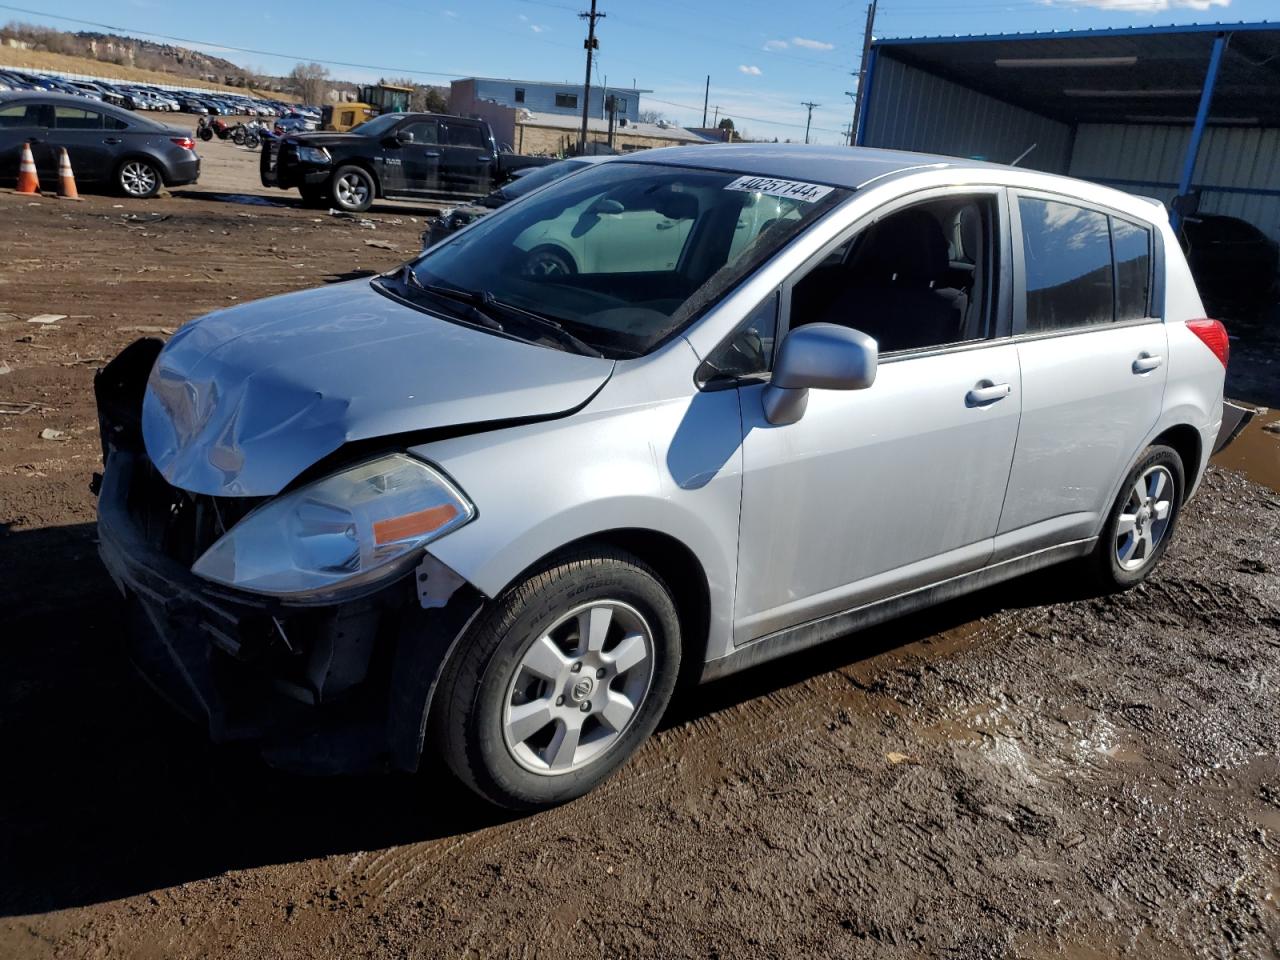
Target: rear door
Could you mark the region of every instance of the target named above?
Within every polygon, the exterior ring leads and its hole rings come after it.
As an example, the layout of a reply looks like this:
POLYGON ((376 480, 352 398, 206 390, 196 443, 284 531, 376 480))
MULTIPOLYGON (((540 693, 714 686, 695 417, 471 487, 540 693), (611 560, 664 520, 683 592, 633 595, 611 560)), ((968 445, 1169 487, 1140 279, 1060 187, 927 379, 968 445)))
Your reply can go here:
POLYGON ((16 179, 24 144, 30 144, 40 179, 45 182, 52 181, 56 176, 56 162, 48 146, 52 111, 48 105, 23 101, 0 105, 0 175, 8 179, 16 179))
POLYGON ((109 178, 115 155, 123 142, 125 122, 92 108, 58 104, 53 107, 53 128, 50 139, 54 154, 59 154, 59 147, 67 149, 74 174, 78 182, 94 182, 109 178))
POLYGON ((444 141, 441 164, 442 188, 446 193, 480 195, 487 194, 493 187, 493 170, 496 160, 493 154, 492 145, 487 141, 485 128, 478 123, 461 120, 450 120, 444 126, 444 141))
POLYGON ((996 543, 995 561, 1052 545, 1095 536, 1123 478, 1160 414, 1167 373, 1167 341, 1157 289, 1159 235, 1147 225, 1065 197, 1021 191, 1012 196, 1015 266, 1015 323, 1023 393, 1021 420, 1011 476, 996 543))

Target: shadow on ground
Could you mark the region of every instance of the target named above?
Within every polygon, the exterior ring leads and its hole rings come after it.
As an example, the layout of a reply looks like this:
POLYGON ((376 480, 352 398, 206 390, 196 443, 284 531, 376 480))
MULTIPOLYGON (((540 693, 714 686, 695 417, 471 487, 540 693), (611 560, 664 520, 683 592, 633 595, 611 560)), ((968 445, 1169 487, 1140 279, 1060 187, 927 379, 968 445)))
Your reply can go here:
MULTIPOLYGON (((20 532, 0 530, 0 604, 8 624, 0 643, 0 767, 8 787, 0 798, 0 915, 20 915, 109 900, 241 868, 426 840, 477 829, 504 820, 504 815, 481 807, 436 768, 417 776, 318 779, 286 776, 265 769, 246 748, 211 747, 200 733, 152 695, 119 655, 121 602, 97 561, 92 524, 20 532)), ((1060 573, 1019 581, 1015 588, 996 588, 866 632, 856 645, 836 643, 706 686, 673 707, 666 725, 679 724, 891 648, 934 635, 1002 608, 1065 599, 1060 573)))

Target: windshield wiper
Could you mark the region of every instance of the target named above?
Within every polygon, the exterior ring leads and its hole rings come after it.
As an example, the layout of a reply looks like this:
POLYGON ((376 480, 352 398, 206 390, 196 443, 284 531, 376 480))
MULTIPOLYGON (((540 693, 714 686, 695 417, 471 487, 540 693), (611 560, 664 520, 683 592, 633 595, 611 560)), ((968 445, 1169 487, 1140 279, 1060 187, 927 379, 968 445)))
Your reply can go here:
POLYGON ((503 324, 483 310, 470 292, 456 288, 422 282, 413 270, 411 264, 407 263, 400 269, 399 278, 403 285, 440 298, 463 304, 468 307, 464 318, 481 327, 499 332, 506 332, 503 324))
POLYGON ((498 299, 488 291, 477 291, 444 285, 424 283, 416 275, 408 263, 401 272, 405 284, 435 295, 465 304, 471 308, 472 315, 479 319, 482 325, 505 333, 505 327, 491 312, 496 309, 507 315, 535 325, 541 333, 576 352, 595 357, 603 357, 603 352, 571 333, 557 320, 498 299))

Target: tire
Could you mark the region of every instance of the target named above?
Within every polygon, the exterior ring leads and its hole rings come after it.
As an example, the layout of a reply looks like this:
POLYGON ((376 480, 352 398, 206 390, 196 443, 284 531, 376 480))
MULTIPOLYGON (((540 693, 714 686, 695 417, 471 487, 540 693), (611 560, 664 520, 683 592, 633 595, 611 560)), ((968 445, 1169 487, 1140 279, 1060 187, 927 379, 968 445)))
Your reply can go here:
POLYGON ((523 276, 538 277, 548 277, 574 275, 579 271, 573 257, 555 245, 548 245, 537 246, 527 254, 521 264, 520 271, 523 276))
POLYGON ((207 142, 213 140, 213 133, 211 129, 207 127, 203 127, 198 130, 198 135, 201 140, 207 142))
POLYGON ((153 162, 140 158, 131 158, 123 162, 117 170, 116 181, 119 188, 126 196, 141 199, 154 197, 163 185, 162 176, 159 169, 153 162))
POLYGON ((587 793, 617 770, 653 731, 670 701, 680 669, 681 639, 677 613, 668 588, 653 570, 630 553, 600 545, 560 555, 502 594, 468 631, 442 674, 432 714, 432 739, 447 765, 462 782, 494 805, 521 811, 557 805, 587 793))
POLYGON ((1109 590, 1126 589, 1144 580, 1158 564, 1173 538, 1185 491, 1185 478, 1181 458, 1171 447, 1154 445, 1147 449, 1127 475, 1108 516, 1092 558, 1092 573, 1101 586, 1109 590))
POLYGON ((238 127, 232 131, 231 137, 234 144, 241 146, 245 144, 246 135, 242 128, 238 127))
POLYGON ((333 200, 334 206, 346 212, 362 212, 368 209, 375 197, 376 188, 372 175, 361 167, 353 165, 345 165, 337 169, 330 179, 328 193, 333 200))

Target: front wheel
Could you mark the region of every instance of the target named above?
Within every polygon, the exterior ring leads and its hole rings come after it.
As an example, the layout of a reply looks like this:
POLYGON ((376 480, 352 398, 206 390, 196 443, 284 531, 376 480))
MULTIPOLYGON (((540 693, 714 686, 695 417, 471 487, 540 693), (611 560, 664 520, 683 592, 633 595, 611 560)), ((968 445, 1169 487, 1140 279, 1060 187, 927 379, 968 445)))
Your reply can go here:
POLYGON ((548 244, 536 247, 525 256, 520 268, 522 276, 538 278, 572 276, 578 272, 576 263, 570 255, 556 246, 548 244))
POLYGON ((335 207, 347 212, 364 212, 372 204, 375 194, 375 186, 372 176, 363 168, 355 166, 343 166, 334 172, 330 182, 329 194, 333 199, 335 207))
POLYGON ((1146 578, 1159 562, 1172 539, 1185 491, 1185 479, 1181 458, 1171 447, 1154 445, 1148 448, 1126 477, 1106 522, 1093 557, 1094 572, 1105 588, 1126 589, 1146 578))
POLYGON ((667 586, 651 568, 629 553, 601 546, 561 556, 505 592, 460 641, 460 647, 441 678, 432 718, 433 738, 447 764, 464 783, 494 804, 514 809, 535 809, 561 803, 585 794, 619 768, 655 728, 673 693, 680 665, 681 641, 677 614, 667 586))

